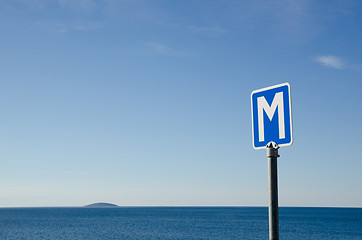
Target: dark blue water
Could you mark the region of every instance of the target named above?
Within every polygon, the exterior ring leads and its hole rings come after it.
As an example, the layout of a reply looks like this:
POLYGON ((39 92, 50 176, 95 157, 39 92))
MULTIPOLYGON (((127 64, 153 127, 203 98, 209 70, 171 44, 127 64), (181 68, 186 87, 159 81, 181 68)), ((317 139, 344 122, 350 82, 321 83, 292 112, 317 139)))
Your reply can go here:
MULTIPOLYGON (((215 239, 268 239, 268 209, 260 207, 183 207, 124 207, 120 208, 4 208, 0 209, 0 240, 12 239, 17 240, 24 239, 85 239, 89 240, 134 239, 146 240, 161 239, 175 240, 180 239, 190 240, 215 239)), ((362 208, 279 208, 280 234, 280 239, 304 240, 309 239, 362 239, 362 208)))

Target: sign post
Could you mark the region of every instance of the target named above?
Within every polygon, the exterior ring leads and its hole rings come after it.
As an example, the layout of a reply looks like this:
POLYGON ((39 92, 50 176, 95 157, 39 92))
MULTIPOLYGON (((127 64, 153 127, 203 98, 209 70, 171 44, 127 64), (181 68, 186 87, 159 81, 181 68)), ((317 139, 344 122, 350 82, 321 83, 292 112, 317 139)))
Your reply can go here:
POLYGON ((279 240, 278 198, 277 166, 278 150, 280 146, 289 146, 293 143, 292 126, 291 103, 290 88, 289 82, 253 91, 251 95, 252 125, 252 129, 253 147, 256 149, 267 149, 268 167, 269 197, 269 240, 279 240))
POLYGON ((269 142, 266 148, 267 149, 268 167, 268 171, 269 193, 269 238, 274 240, 275 239, 279 239, 279 234, 278 203, 278 194, 277 171, 277 166, 278 150, 279 146, 273 142, 269 142))

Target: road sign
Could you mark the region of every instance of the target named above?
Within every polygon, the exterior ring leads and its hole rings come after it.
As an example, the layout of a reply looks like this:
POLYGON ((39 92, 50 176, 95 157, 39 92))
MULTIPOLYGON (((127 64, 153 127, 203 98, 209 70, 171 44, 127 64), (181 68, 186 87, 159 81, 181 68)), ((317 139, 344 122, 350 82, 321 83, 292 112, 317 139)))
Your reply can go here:
POLYGON ((280 146, 287 146, 291 145, 293 141, 292 130, 291 102, 290 87, 289 83, 284 83, 278 85, 256 90, 251 93, 252 128, 253 146, 256 149, 260 149, 265 148, 268 143, 272 141, 276 143, 280 146))

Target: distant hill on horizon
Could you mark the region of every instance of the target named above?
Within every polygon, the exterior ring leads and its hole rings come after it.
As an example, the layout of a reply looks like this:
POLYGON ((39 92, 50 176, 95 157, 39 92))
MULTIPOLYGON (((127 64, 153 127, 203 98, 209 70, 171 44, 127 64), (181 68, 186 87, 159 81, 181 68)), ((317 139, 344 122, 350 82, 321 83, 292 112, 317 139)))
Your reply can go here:
POLYGON ((106 208, 119 207, 118 205, 109 203, 101 202, 99 203, 95 203, 84 206, 84 207, 93 208, 106 208))

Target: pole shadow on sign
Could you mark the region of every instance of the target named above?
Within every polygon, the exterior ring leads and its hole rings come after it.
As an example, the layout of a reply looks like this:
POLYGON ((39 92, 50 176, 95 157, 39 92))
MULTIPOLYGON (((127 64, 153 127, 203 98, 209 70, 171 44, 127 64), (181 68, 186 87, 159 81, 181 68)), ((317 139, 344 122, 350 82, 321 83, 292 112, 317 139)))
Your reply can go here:
POLYGON ((278 202, 277 166, 278 151, 279 147, 289 146, 293 143, 292 124, 291 104, 290 83, 284 83, 256 90, 251 93, 252 132, 252 137, 253 147, 256 149, 267 149, 268 167, 269 197, 269 239, 275 240, 279 239, 278 202))

